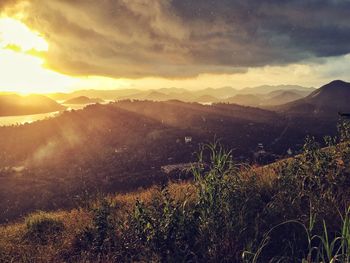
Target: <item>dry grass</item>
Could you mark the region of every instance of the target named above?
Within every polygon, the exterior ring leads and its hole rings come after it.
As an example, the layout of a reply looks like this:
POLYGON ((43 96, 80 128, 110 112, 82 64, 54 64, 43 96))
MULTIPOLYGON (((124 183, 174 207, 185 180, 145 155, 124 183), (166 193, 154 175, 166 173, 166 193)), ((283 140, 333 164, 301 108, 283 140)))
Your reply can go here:
MULTIPOLYGON (((58 262, 60 254, 70 248, 77 233, 90 226, 92 221, 92 216, 91 212, 81 209, 74 209, 70 211, 47 212, 47 215, 63 222, 65 228, 61 237, 57 242, 44 245, 35 244, 23 238, 26 231, 26 226, 24 221, 17 223, 0 226, 0 262, 58 262)), ((160 195, 159 187, 152 187, 148 189, 142 189, 132 193, 111 195, 106 198, 117 210, 120 216, 125 216, 133 210, 136 200, 139 200, 146 204, 150 203, 155 198, 160 195)), ((195 199, 195 186, 190 182, 183 182, 181 183, 171 183, 168 187, 170 195, 175 199, 180 201, 186 199, 191 201, 195 199)), ((256 168, 255 172, 260 175, 262 184, 267 184, 274 176, 274 170, 267 166, 266 167, 256 168)), ((92 205, 98 205, 97 201, 92 205)))

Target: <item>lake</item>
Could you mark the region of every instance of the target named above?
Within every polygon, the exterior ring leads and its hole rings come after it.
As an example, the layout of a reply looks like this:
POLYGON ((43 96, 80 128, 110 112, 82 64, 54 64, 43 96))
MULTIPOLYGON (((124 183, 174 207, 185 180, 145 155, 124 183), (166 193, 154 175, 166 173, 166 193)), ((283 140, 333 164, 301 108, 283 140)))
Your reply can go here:
POLYGON ((58 115, 59 113, 59 111, 55 111, 57 112, 52 112, 40 114, 27 115, 11 116, 0 117, 0 126, 6 126, 17 125, 21 124, 30 123, 48 118, 54 117, 58 115))
MULTIPOLYGON (((26 115, 12 116, 8 116, 0 117, 0 127, 3 126, 19 125, 21 124, 30 123, 41 120, 58 116, 60 114, 59 110, 54 112, 44 113, 40 114, 26 115)), ((62 105, 66 106, 66 110, 70 111, 71 110, 79 110, 84 108, 90 104, 64 104, 62 105)), ((108 101, 106 102, 102 104, 106 104, 110 102, 108 101)))
MULTIPOLYGON (((59 110, 54 112, 44 113, 40 114, 26 115, 12 116, 8 116, 0 117, 0 126, 5 126, 18 125, 27 123, 31 123, 37 121, 58 116, 60 114, 59 110)), ((72 110, 72 109, 76 110, 84 108, 87 105, 65 105, 67 108, 67 110, 72 110)))

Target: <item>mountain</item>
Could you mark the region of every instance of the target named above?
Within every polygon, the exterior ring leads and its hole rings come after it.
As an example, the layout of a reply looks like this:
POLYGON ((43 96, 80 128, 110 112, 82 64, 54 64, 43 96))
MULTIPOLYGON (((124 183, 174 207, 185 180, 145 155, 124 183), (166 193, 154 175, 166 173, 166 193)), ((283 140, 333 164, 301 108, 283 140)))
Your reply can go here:
POLYGON ((251 94, 238 94, 223 101, 225 102, 242 105, 247 106, 256 106, 260 105, 261 101, 261 97, 260 99, 257 95, 251 94))
POLYGON ((125 100, 129 99, 134 100, 144 100, 159 101, 163 101, 171 99, 171 95, 170 97, 169 95, 159 91, 160 90, 148 90, 146 91, 139 91, 136 93, 131 94, 124 96, 118 98, 118 100, 125 100))
POLYGON ((349 102, 350 98, 350 83, 343 81, 339 80, 335 80, 323 86, 316 90, 306 97, 293 102, 288 103, 279 107, 279 110, 286 113, 294 115, 297 114, 309 114, 321 116, 334 116, 338 112, 350 112, 350 106, 349 102))
MULTIPOLYGON (((231 98, 237 95, 257 95, 261 98, 261 95, 268 96, 269 98, 275 94, 276 95, 282 92, 288 91, 292 91, 299 94, 303 97, 314 91, 314 89, 295 85, 288 85, 270 86, 266 85, 256 87, 240 89, 240 90, 227 86, 228 87, 214 88, 208 88, 197 90, 190 90, 183 88, 176 88, 176 87, 147 90, 130 89, 110 90, 80 90, 69 93, 59 93, 47 94, 48 97, 57 100, 67 100, 83 96, 91 98, 98 98, 106 100, 121 100, 126 99, 149 100, 161 101, 168 100, 180 100, 186 102, 204 102, 200 100, 204 96, 208 96, 223 101, 229 98, 231 98)), ((243 105, 249 105, 258 106, 259 104, 249 102, 243 105)))
POLYGON ((194 100, 197 102, 204 103, 213 103, 218 101, 218 98, 215 97, 210 95, 202 95, 198 97, 194 100))
POLYGON ((159 91, 160 92, 168 95, 173 93, 177 94, 189 91, 187 89, 181 88, 172 87, 170 88, 161 88, 156 91, 159 91))
POLYGON ((55 101, 47 97, 40 95, 36 95, 22 96, 13 94, 11 95, 4 95, 0 96, 0 116, 6 116, 27 115, 34 114, 45 113, 63 110, 66 108, 55 101))
POLYGON ((266 98, 262 103, 263 105, 270 106, 275 105, 279 105, 287 103, 303 98, 303 96, 293 91, 287 90, 288 91, 276 92, 272 92, 272 94, 278 94, 269 98, 266 98))
POLYGON ((177 89, 173 88, 171 89, 163 89, 153 90, 141 91, 135 94, 128 95, 120 98, 120 100, 130 99, 137 100, 147 100, 158 101, 177 100, 185 102, 216 102, 219 100, 215 97, 207 94, 201 95, 202 93, 197 94, 197 92, 193 92, 183 89, 177 89))
MULTIPOLYGON (((289 86, 285 85, 283 89, 279 89, 273 90, 267 93, 244 93, 248 90, 240 90, 238 94, 232 97, 223 100, 223 102, 233 103, 241 105, 259 107, 265 107, 279 105, 294 101, 302 98, 311 93, 314 89, 299 87, 299 89, 295 89, 296 86, 289 86), (294 89, 288 89, 292 87, 294 89)), ((248 91, 263 92, 264 87, 268 87, 265 92, 269 90, 282 87, 280 86, 261 86, 258 88, 249 88, 248 91)))
POLYGON ((305 87, 297 85, 261 85, 263 86, 252 87, 248 87, 238 91, 241 94, 267 94, 276 91, 280 90, 284 91, 291 90, 308 93, 310 93, 316 89, 313 88, 305 87))
POLYGON ((233 96, 237 94, 238 94, 239 91, 231 87, 223 87, 219 88, 208 88, 196 91, 193 91, 193 94, 198 97, 199 96, 207 95, 215 97, 221 99, 225 99, 233 96))
POLYGON ((283 89, 271 91, 271 92, 265 95, 270 98, 271 98, 275 96, 279 95, 287 91, 290 92, 292 92, 296 94, 300 95, 300 97, 305 97, 309 95, 314 91, 317 89, 312 88, 308 88, 304 90, 302 89, 286 89, 288 90, 283 89))
POLYGON ((152 91, 146 95, 145 98, 145 99, 155 101, 164 101, 169 99, 168 95, 165 94, 161 92, 157 91, 152 91))
POLYGON ((75 91, 71 93, 56 93, 46 94, 46 96, 55 100, 66 100, 71 99, 76 97, 85 96, 91 98, 99 98, 105 100, 115 100, 125 96, 131 95, 140 92, 139 90, 135 89, 122 89, 120 90, 81 90, 75 91))
POLYGON ((79 96, 81 97, 76 97, 65 101, 63 104, 85 104, 102 103, 103 101, 104 100, 97 98, 91 98, 84 96, 79 96))

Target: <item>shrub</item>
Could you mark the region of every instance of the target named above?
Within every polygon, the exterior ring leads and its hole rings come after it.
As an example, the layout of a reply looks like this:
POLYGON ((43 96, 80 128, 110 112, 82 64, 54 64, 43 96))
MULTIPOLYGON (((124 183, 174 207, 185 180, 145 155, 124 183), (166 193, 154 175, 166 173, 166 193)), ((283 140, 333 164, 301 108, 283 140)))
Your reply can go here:
POLYGON ((232 262, 240 258, 240 251, 255 237, 256 221, 263 209, 265 204, 262 200, 257 178, 255 174, 246 175, 246 171, 233 163, 230 152, 226 151, 218 142, 208 145, 204 145, 198 155, 198 163, 191 169, 194 176, 194 184, 197 191, 195 199, 178 200, 171 197, 167 187, 161 189, 159 197, 155 197, 151 204, 147 205, 140 201, 136 202, 130 226, 134 233, 144 260, 156 259, 162 262, 196 261, 225 261, 232 262))
POLYGON ((173 199, 170 195, 168 188, 163 188, 153 200, 151 204, 147 206, 142 202, 138 200, 135 205, 133 214, 130 219, 130 229, 135 237, 139 247, 143 247, 143 252, 140 256, 144 258, 151 258, 156 259, 162 262, 171 262, 188 261, 193 258, 196 244, 197 228, 198 225, 196 213, 188 203, 173 199))
POLYGON ((62 221, 44 212, 40 212, 29 215, 25 220, 26 229, 25 235, 25 239, 42 244, 46 244, 50 241, 52 241, 59 237, 62 233, 64 229, 64 225, 62 221))
POLYGON ((115 251, 117 251, 117 242, 116 229, 117 223, 113 214, 113 207, 107 199, 103 199, 98 202, 92 210, 92 225, 86 228, 77 235, 75 237, 73 241, 72 253, 79 258, 80 256, 84 255, 85 258, 95 261, 95 260, 104 258, 105 261, 107 257, 113 257, 115 251))

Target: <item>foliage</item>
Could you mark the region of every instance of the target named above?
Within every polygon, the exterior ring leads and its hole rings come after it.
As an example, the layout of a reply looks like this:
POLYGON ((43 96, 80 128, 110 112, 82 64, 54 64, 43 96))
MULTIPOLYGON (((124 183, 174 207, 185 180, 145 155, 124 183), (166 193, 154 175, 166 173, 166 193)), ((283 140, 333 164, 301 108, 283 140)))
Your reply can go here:
MULTIPOLYGON (((72 249, 71 253, 78 258, 83 258, 93 260, 99 260, 105 259, 113 260, 107 255, 112 254, 112 252, 116 247, 117 243, 116 228, 116 221, 113 216, 113 208, 110 202, 106 199, 101 199, 93 209, 92 207, 92 224, 84 229, 74 237, 72 249)), ((67 257, 73 256, 68 254, 67 257)))
POLYGON ((49 241, 53 241, 61 235, 64 229, 64 225, 62 221, 46 213, 42 212, 38 212, 30 215, 25 219, 26 230, 25 231, 25 238, 30 241, 37 242, 41 244, 45 244, 49 242, 49 241))

